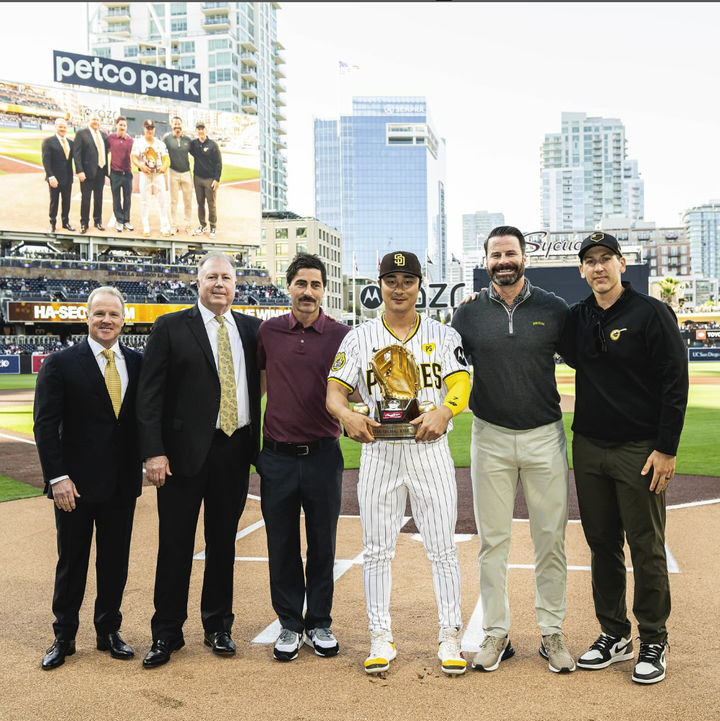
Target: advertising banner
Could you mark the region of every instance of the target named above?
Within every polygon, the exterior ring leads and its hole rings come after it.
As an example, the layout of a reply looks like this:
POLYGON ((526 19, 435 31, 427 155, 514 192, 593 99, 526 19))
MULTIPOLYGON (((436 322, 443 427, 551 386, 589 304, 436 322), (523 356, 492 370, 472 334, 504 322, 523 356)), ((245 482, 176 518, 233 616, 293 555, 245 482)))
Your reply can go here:
MULTIPOLYGON (((57 209, 56 232, 79 237, 81 189, 74 142, 78 131, 88 126, 92 114, 100 116, 99 130, 105 137, 117 131, 116 119, 121 116, 127 119, 127 135, 132 141, 131 152, 141 159, 146 157, 143 123, 147 118, 155 123, 154 139, 166 143, 156 175, 141 174, 134 165, 120 157, 124 146, 118 145, 118 157, 132 169, 129 230, 124 227, 119 234, 113 211, 113 193, 108 176, 102 191, 102 231, 96 228, 91 217, 88 234, 103 239, 160 238, 169 231, 170 219, 163 216, 170 213, 170 172, 162 162, 163 157, 179 153, 188 159, 192 179, 195 168, 192 142, 197 136, 196 123, 204 122, 207 138, 217 144, 222 168, 219 185, 214 192, 217 220, 215 241, 224 245, 255 246, 260 244, 261 214, 259 139, 258 116, 212 110, 196 102, 191 105, 177 100, 163 90, 161 96, 120 94, 92 88, 80 89, 64 85, 49 87, 14 81, 0 81, 0 198, 4 199, 0 222, 0 231, 49 232, 50 187, 48 180, 65 174, 62 143, 56 135, 56 120, 65 120, 71 176, 55 194, 69 198, 69 224, 75 231, 63 230, 61 208, 57 209), (180 117, 182 132, 180 139, 170 135, 174 116, 180 117), (143 190, 149 210, 147 228, 143 227, 141 208, 143 190), (168 150, 167 144, 173 142, 176 146, 168 150)), ((186 220, 182 192, 178 193, 176 222, 179 232, 194 231, 200 225, 196 197, 192 190, 186 220)), ((91 72, 114 77, 107 65, 90 63, 91 72)), ((114 165, 110 149, 107 169, 114 165)), ((129 64, 117 62, 117 68, 124 67, 129 64)), ((173 77, 175 71, 161 69, 173 77)), ((157 89, 164 85, 158 78, 157 89)), ((160 68, 139 67, 156 71, 160 68)))
POLYGON ((40 353, 32 353, 32 373, 35 374, 39 373, 41 367, 44 361, 50 354, 40 353))
POLYGON ((688 361, 720 361, 720 348, 692 348, 688 348, 688 361))
MULTIPOLYGON (((86 304, 77 302, 29 302, 9 301, 7 322, 31 323, 85 323, 87 318, 86 304)), ((125 324, 151 324, 161 315, 191 307, 190 304, 151 304, 125 303, 125 324)), ((235 310, 264 319, 289 312, 289 308, 281 306, 232 306, 235 310)))
POLYGON ((0 374, 20 374, 20 355, 0 355, 0 374))

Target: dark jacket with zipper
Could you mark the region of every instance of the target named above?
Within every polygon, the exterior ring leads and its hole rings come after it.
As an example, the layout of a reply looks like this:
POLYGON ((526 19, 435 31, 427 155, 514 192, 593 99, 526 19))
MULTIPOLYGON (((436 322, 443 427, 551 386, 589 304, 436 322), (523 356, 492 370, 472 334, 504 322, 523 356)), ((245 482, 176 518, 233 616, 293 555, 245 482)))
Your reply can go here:
POLYGON ((475 371, 469 405, 475 416, 490 423, 514 430, 526 430, 549 424, 562 418, 559 395, 556 387, 554 353, 561 353, 560 342, 568 312, 567 302, 552 293, 533 286, 528 281, 524 291, 511 308, 504 304, 491 288, 478 294, 476 299, 458 308, 453 317, 452 325, 461 335, 465 352, 471 359, 475 371))
POLYGON ((660 301, 634 290, 628 282, 622 282, 624 292, 613 305, 604 310, 598 306, 593 295, 572 306, 566 334, 572 349, 567 351, 565 360, 576 368, 576 400, 573 430, 591 439, 620 443, 643 440, 655 440, 655 450, 670 455, 676 455, 688 398, 688 372, 687 353, 672 309, 660 301))

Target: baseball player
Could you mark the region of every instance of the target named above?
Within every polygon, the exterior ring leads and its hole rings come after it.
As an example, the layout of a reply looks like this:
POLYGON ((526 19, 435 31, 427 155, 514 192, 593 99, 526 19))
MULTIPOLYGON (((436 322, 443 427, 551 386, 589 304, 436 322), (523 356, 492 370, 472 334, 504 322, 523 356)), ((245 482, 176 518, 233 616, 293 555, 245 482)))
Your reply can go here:
POLYGON ((396 655, 390 616, 391 564, 408 494, 432 569, 440 626, 438 656, 446 675, 464 674, 467 665, 460 652, 460 575, 454 536, 457 513, 457 494, 453 463, 445 434, 451 429, 451 418, 466 407, 470 390, 469 374, 459 335, 453 328, 416 314, 415 307, 423 275, 416 255, 401 251, 387 254, 381 261, 379 276, 385 312, 355 329, 344 338, 329 373, 327 408, 342 423, 351 438, 363 444, 358 485, 358 495, 364 547, 363 575, 371 642, 370 654, 363 664, 369 675, 386 671, 396 655), (421 387, 416 397, 419 403, 430 401, 436 406, 411 422, 418 428, 415 438, 401 441, 375 440, 372 430, 380 425, 374 418, 350 411, 348 398, 355 390, 372 410, 383 399, 370 362, 377 351, 397 343, 411 352, 418 366, 421 387))

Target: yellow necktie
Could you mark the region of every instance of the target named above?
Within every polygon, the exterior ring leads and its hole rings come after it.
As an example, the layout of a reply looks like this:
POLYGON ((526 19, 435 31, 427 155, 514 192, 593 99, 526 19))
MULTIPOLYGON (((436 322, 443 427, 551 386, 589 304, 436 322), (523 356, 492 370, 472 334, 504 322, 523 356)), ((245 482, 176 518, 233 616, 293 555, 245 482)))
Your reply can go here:
POLYGON ((120 376, 115 363, 115 357, 113 351, 109 349, 101 351, 107 360, 104 374, 105 382, 113 407, 116 417, 119 417, 122 402, 121 381, 120 376))
POLYGON ((66 160, 68 159, 69 155, 69 148, 66 139, 63 137, 61 140, 64 153, 66 160))
POLYGON ((98 166, 102 169, 105 165, 105 149, 99 131, 96 131, 94 134, 95 141, 98 153, 98 166))
POLYGON ((238 427, 238 416, 237 393, 234 367, 228 331, 223 316, 216 315, 215 319, 219 324, 217 340, 218 344, 218 372, 221 389, 220 411, 219 415, 220 421, 220 428, 227 436, 231 436, 238 427))

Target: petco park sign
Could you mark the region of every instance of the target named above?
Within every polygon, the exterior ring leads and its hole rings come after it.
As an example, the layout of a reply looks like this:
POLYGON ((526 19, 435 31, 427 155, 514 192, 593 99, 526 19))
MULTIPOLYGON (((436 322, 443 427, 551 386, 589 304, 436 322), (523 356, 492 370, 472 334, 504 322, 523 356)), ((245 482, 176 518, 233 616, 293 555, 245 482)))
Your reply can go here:
POLYGON ((54 80, 59 83, 85 86, 119 92, 124 92, 201 103, 200 84, 200 74, 93 56, 89 56, 54 50, 53 54, 54 80))
POLYGON ((526 246, 526 254, 534 256, 541 256, 546 258, 552 256, 562 256, 577 255, 582 243, 583 238, 574 239, 570 238, 565 238, 557 240, 551 240, 548 231, 539 231, 524 235, 526 246))

